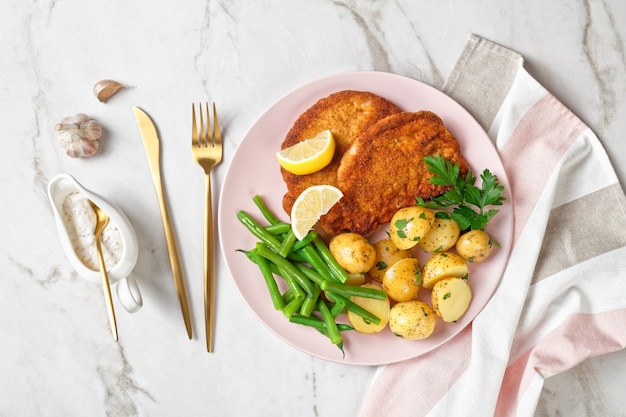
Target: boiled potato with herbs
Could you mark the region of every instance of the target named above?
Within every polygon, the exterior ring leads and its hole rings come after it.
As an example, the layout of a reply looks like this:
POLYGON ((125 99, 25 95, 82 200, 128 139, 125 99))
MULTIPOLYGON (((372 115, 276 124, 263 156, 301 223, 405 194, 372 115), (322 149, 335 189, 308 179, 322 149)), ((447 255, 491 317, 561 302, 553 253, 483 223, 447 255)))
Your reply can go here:
MULTIPOLYGON (((386 327, 389 320, 390 310, 390 302, 388 296, 383 300, 362 297, 352 296, 348 299, 373 314, 380 319, 380 323, 376 324, 372 322, 367 322, 359 315, 351 311, 347 311, 347 318, 350 324, 358 333, 371 334, 380 332, 386 327)), ((382 290, 380 285, 372 283, 362 285, 364 287, 382 290)))
POLYGON ((472 298, 472 292, 470 287, 466 280, 461 278, 447 278, 439 281, 433 286, 431 295, 432 305, 435 312, 445 322, 456 322, 467 310, 472 298))
POLYGON ((465 259, 456 253, 447 251, 449 252, 437 253, 427 260, 422 267, 422 286, 425 288, 432 289, 436 282, 446 278, 463 278, 469 276, 469 270, 465 259))
POLYGON ((400 249, 409 249, 417 245, 421 238, 427 234, 435 218, 434 212, 427 208, 415 206, 410 206, 398 210, 393 216, 390 222, 390 237, 395 246, 400 249))
POLYGON ((482 230, 472 230, 461 235, 456 243, 455 248, 458 254, 464 258, 469 262, 482 262, 489 256, 493 247, 493 242, 488 234, 482 230))
POLYGON ((376 259, 376 250, 372 244, 362 235, 355 233, 342 233, 333 237, 329 243, 329 249, 331 253, 340 265, 350 274, 364 274, 370 270, 376 259))
POLYGON ((418 243, 419 247, 423 250, 429 253, 435 253, 444 252, 455 246, 456 243, 460 235, 460 228, 457 222, 453 219, 435 218, 430 229, 422 239, 418 243))
POLYGON ((396 262, 388 268, 383 277, 382 285, 388 296, 393 300, 399 302, 408 301, 416 298, 421 287, 422 276, 417 258, 405 258, 396 262))
POLYGON ((369 270, 368 275, 376 281, 381 282, 386 271, 397 261, 401 259, 407 258, 412 256, 410 250, 402 250, 397 248, 390 239, 384 239, 372 244, 376 250, 375 262, 371 269, 369 270))
POLYGON ((389 325, 392 332, 398 336, 408 340, 418 340, 427 338, 432 335, 436 327, 437 316, 433 309, 427 304, 418 300, 412 300, 395 304, 391 309, 389 317, 389 325))

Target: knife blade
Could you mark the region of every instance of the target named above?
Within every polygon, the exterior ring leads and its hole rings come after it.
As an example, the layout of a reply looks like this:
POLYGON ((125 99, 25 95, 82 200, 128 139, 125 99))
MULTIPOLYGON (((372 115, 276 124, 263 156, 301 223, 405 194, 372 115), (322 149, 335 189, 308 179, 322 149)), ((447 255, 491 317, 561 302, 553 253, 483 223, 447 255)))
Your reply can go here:
POLYGON ((192 326, 189 305, 176 241, 169 215, 161 179, 160 154, 160 143, 156 128, 151 118, 143 110, 136 106, 133 106, 135 116, 144 145, 157 195, 169 257, 176 291, 183 317, 189 339, 192 339, 192 326))

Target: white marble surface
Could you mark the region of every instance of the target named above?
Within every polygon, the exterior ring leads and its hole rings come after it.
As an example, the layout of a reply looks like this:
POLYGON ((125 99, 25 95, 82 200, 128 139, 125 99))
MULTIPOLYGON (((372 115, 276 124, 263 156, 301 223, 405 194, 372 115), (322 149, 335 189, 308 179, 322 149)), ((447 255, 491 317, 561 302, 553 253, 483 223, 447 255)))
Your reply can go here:
MULTIPOLYGON (((333 73, 351 70, 381 70, 407 75, 439 88, 471 32, 523 53, 529 72, 593 128, 603 142, 624 185, 626 181, 626 5, 622 0, 544 1, 369 1, 164 1, 4 0, 0 5, 0 112, 6 128, 2 140, 0 190, 0 267, 2 278, 0 307, 0 416, 99 416, 243 415, 356 416, 376 369, 331 363, 313 358, 283 343, 262 326, 240 297, 221 260, 217 263, 218 301, 215 354, 205 353, 202 323, 202 174, 189 153, 190 102, 209 99, 218 102, 226 141, 224 160, 213 176, 216 195, 234 149, 256 118, 273 102, 299 85, 333 73), (88 283, 74 272, 62 251, 45 191, 48 180, 61 171, 71 173, 85 186, 106 196, 125 211, 137 231, 141 247, 136 270, 146 306, 133 316, 118 308, 119 343, 112 342, 100 286, 88 283), (173 288, 155 194, 130 105, 141 105, 156 120, 162 137, 164 181, 179 242, 191 300, 195 334, 192 342, 187 339, 173 288), (59 146, 52 129, 61 118, 82 111, 100 121, 107 129, 100 154, 88 160, 70 160, 59 146), (94 82, 109 77, 132 86, 102 105, 90 92, 94 82)), ((588 360, 569 372, 548 379, 535 416, 625 416, 622 394, 626 379, 626 351, 588 360)))

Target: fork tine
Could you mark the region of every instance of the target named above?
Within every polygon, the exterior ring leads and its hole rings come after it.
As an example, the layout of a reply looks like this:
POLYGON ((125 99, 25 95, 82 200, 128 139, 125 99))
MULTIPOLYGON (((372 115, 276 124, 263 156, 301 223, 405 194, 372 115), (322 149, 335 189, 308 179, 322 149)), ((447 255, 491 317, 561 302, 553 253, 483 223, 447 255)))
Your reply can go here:
POLYGON ((205 114, 207 122, 206 128, 205 145, 205 146, 210 147, 214 146, 213 145, 213 134, 211 128, 210 114, 209 110, 209 106, 208 102, 205 102, 205 114))
POLYGON ((200 125, 200 147, 206 147, 207 143, 207 138, 209 130, 210 120, 207 125, 204 124, 204 116, 202 105, 202 103, 199 103, 200 125))
POLYGON ((194 103, 192 103, 192 147, 196 148, 197 147, 199 146, 198 139, 198 132, 197 128, 196 115, 194 103))
POLYGON ((213 104, 213 111, 214 127, 214 131, 213 136, 215 143, 215 145, 221 145, 222 143, 222 139, 220 126, 216 109, 216 106, 214 102, 213 104))

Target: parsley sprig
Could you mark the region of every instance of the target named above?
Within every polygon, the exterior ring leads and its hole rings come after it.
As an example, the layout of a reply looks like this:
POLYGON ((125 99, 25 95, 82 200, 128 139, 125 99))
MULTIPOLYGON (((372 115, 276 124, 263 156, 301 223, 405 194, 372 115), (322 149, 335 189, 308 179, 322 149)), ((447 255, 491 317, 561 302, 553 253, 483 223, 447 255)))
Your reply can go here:
POLYGON ((438 217, 448 217, 456 220, 461 229, 484 230, 489 222, 500 210, 487 207, 502 205, 505 198, 501 195, 504 188, 498 181, 497 177, 486 168, 481 175, 482 183, 482 188, 475 187, 476 179, 470 169, 465 177, 461 177, 459 165, 455 164, 439 155, 433 156, 426 156, 424 160, 430 172, 434 174, 429 181, 434 184, 450 188, 442 195, 433 198, 426 202, 421 197, 417 197, 417 206, 437 209, 453 206, 452 213, 439 212, 438 217))

